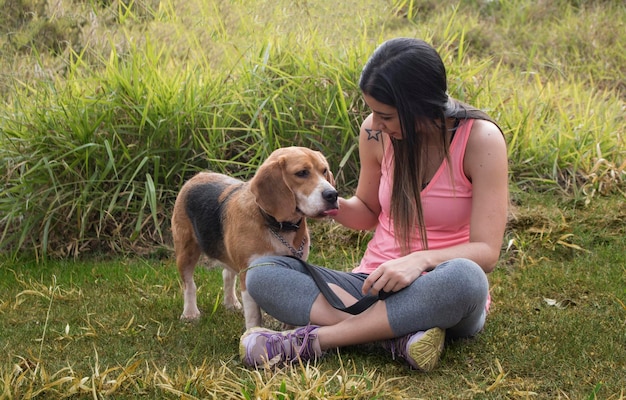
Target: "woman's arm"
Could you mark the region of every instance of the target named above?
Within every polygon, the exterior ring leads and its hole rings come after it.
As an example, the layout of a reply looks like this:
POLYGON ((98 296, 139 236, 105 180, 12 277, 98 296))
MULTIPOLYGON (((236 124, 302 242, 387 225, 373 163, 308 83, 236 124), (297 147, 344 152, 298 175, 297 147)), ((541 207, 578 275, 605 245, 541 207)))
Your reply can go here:
POLYGON ((499 258, 507 220, 509 205, 508 180, 508 163, 506 142, 500 130, 492 122, 481 120, 475 120, 466 150, 464 168, 467 176, 472 182, 472 211, 470 223, 470 244, 479 244, 485 247, 475 260, 486 272, 492 272, 499 258))
POLYGON ((359 179, 355 195, 349 199, 339 198, 339 212, 333 219, 345 226, 353 229, 370 230, 376 227, 380 210, 380 204, 378 198, 378 194, 381 172, 381 163, 383 152, 383 133, 372 131, 372 115, 369 115, 361 125, 359 137, 359 146, 360 168, 359 179))

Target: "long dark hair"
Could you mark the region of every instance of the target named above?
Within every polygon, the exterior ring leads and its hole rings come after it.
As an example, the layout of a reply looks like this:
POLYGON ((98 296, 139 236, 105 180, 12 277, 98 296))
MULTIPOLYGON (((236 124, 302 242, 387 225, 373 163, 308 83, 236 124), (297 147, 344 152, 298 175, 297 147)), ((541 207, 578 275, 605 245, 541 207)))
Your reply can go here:
POLYGON ((447 93, 447 80, 445 67, 441 58, 435 49, 424 41, 410 38, 395 38, 385 42, 376 49, 366 64, 362 72, 359 84, 361 91, 382 103, 396 108, 403 136, 402 140, 391 139, 395 157, 391 204, 391 215, 397 240, 405 253, 409 251, 411 233, 417 224, 424 250, 428 247, 420 193, 425 182, 424 167, 427 163, 424 150, 425 132, 438 130, 444 157, 449 160, 449 144, 446 138, 446 118, 468 119, 473 118, 492 120, 487 114, 475 108, 451 98, 447 93))

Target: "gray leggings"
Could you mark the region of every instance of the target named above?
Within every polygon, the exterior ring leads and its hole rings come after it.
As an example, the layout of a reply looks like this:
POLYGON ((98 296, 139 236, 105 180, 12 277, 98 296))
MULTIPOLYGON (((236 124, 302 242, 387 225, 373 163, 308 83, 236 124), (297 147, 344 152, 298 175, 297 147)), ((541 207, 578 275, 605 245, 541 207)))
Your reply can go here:
MULTIPOLYGON (((489 285, 485 272, 471 260, 460 258, 444 262, 428 273, 421 276, 406 288, 389 296, 385 299, 390 326, 397 337, 435 327, 446 328, 447 338, 471 337, 478 333, 484 326, 486 315, 485 307, 488 297, 489 285)), ((309 323, 311 308, 320 291, 311 277, 301 263, 289 257, 271 256, 256 259, 247 272, 246 283, 248 292, 264 311, 280 321, 295 326, 301 326, 309 323)), ((367 275, 320 268, 325 280, 341 287, 357 299, 362 298, 361 287, 367 275)))

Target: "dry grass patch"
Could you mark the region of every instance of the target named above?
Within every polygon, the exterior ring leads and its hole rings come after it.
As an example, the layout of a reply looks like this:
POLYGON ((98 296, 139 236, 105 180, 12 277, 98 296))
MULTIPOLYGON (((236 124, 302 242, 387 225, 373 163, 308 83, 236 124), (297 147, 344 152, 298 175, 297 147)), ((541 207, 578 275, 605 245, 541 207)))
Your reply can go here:
POLYGON ((68 366, 55 372, 50 372, 40 363, 21 357, 10 368, 6 368, 0 383, 3 387, 3 394, 0 398, 10 398, 31 399, 41 397, 54 397, 87 396, 95 398, 127 398, 139 396, 191 399, 276 399, 370 399, 375 398, 404 399, 406 390, 400 387, 400 378, 388 378, 379 375, 375 369, 368 372, 360 371, 351 363, 334 371, 324 371, 308 363, 292 366, 279 370, 249 370, 223 362, 218 366, 208 364, 180 366, 171 371, 155 362, 139 358, 129 360, 124 366, 102 367, 95 351, 95 363, 91 365, 92 374, 82 375, 68 366))

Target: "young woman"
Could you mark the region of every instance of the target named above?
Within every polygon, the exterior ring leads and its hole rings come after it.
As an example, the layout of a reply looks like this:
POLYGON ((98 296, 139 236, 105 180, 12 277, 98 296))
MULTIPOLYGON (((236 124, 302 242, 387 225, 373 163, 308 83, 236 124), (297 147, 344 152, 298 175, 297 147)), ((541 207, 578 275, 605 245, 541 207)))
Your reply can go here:
POLYGON ((351 272, 319 268, 332 291, 348 306, 366 295, 385 294, 363 313, 352 315, 332 307, 301 263, 289 257, 263 257, 254 262, 247 274, 247 291, 266 312, 283 322, 301 327, 291 331, 277 332, 261 328, 250 329, 241 337, 240 352, 245 365, 260 367, 320 357, 327 349, 378 341, 416 369, 429 371, 437 365, 445 340, 476 335, 484 326, 489 296, 488 274, 498 262, 507 217, 508 193, 507 150, 502 132, 486 114, 447 96, 446 68, 436 50, 422 40, 397 38, 383 43, 373 54, 362 71, 360 88, 371 113, 362 123, 359 141, 361 169, 355 196, 341 200, 335 220, 349 228, 375 231, 359 266, 351 272))

